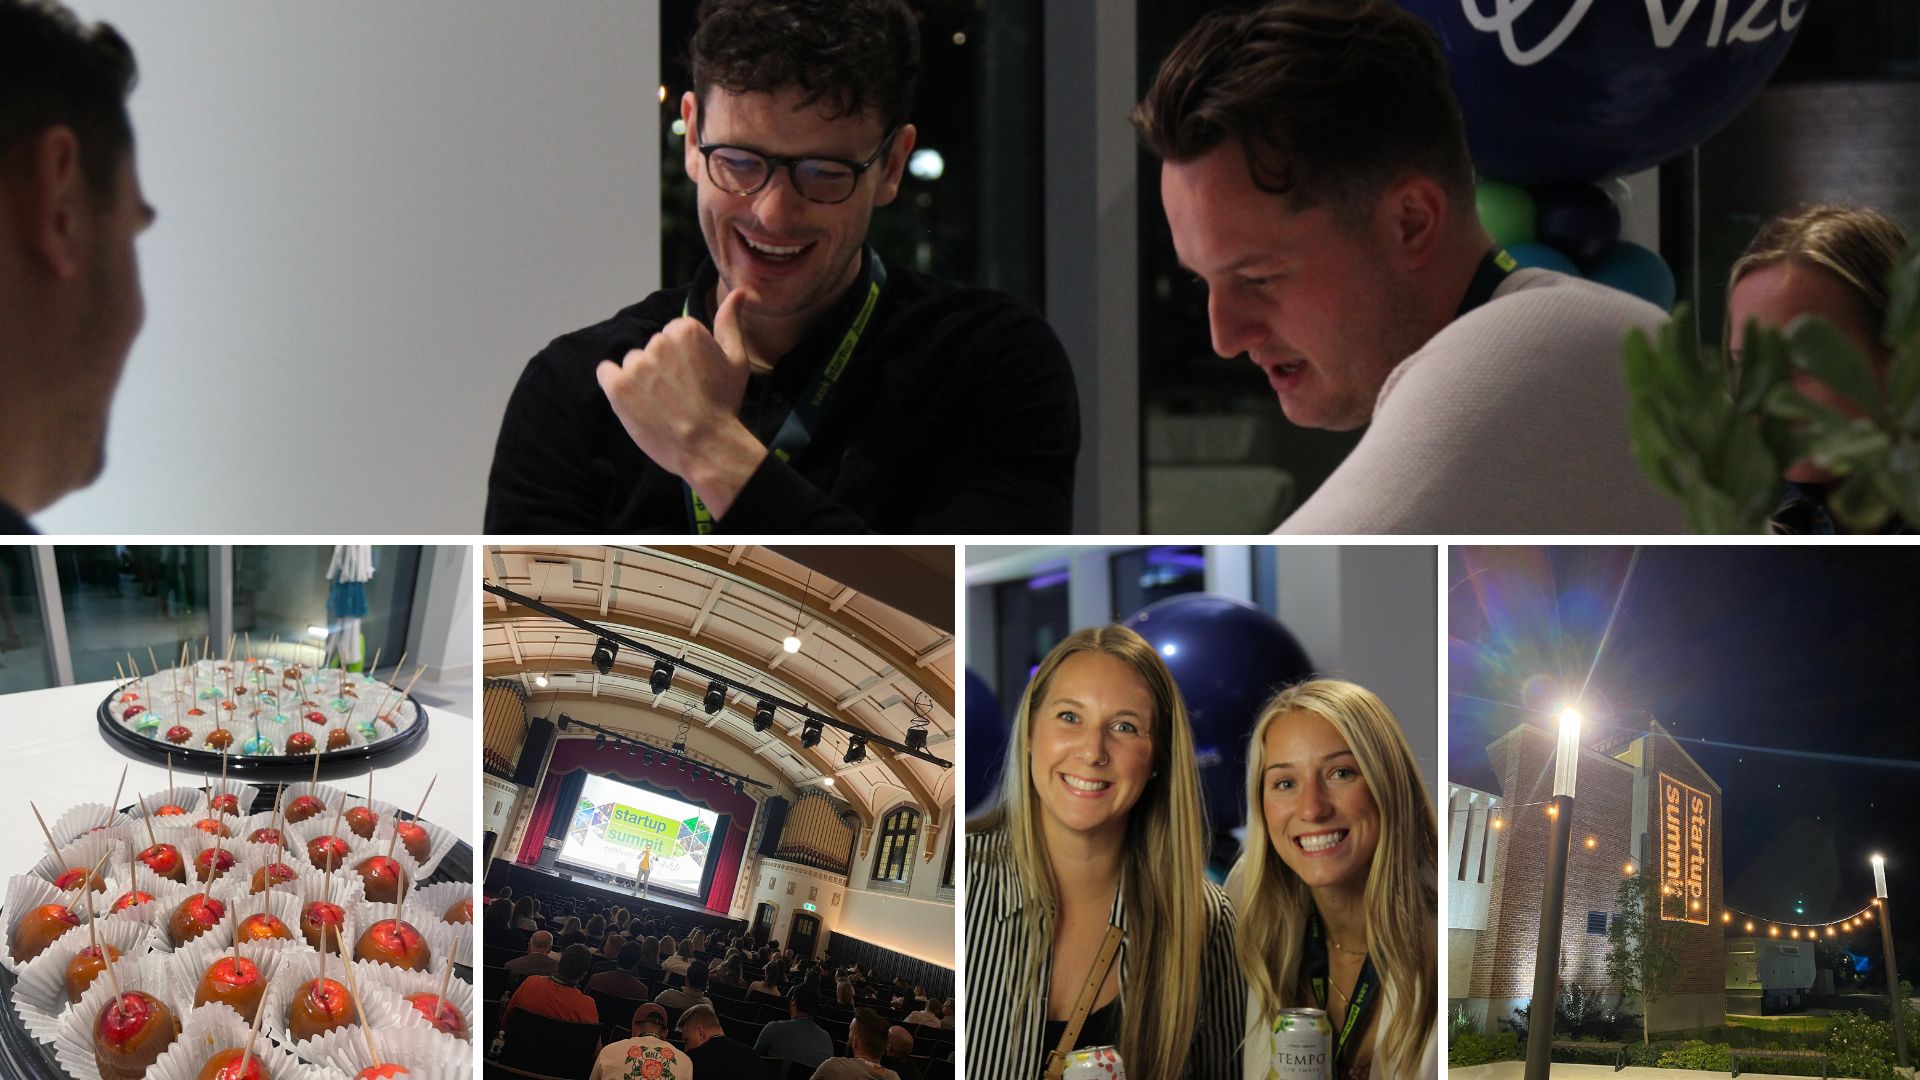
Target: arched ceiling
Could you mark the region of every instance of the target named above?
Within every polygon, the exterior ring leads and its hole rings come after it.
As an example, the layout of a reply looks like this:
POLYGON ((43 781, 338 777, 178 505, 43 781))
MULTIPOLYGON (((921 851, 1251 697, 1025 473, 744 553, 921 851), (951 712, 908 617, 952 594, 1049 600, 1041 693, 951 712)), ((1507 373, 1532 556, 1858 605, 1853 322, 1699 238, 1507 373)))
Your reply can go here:
MULTIPOLYGON (((953 635, 805 566, 809 546, 788 546, 776 551, 754 546, 619 547, 494 545, 487 548, 486 581, 649 644, 760 691, 806 705, 817 712, 902 742, 917 707, 929 719, 927 748, 935 756, 953 760, 953 635), (781 643, 797 624, 802 649, 787 655, 781 643)), ((832 779, 834 794, 852 803, 866 821, 905 800, 945 821, 955 797, 955 771, 871 744, 863 762, 843 764, 848 735, 829 726, 815 748, 800 747, 800 719, 784 711, 765 734, 752 730, 755 695, 730 692, 720 712, 710 716, 701 707, 707 680, 679 668, 665 694, 655 695, 648 683, 653 658, 622 648, 605 677, 591 666, 595 635, 490 594, 485 598, 483 660, 488 677, 519 677, 533 702, 576 697, 632 702, 632 731, 670 741, 682 719, 751 752, 794 787, 832 779)), ((849 552, 886 553, 880 548, 820 548, 823 564, 858 567, 849 552)), ((917 573, 944 573, 951 594, 952 566, 919 557, 917 573)), ((922 580, 921 595, 939 583, 922 580)))

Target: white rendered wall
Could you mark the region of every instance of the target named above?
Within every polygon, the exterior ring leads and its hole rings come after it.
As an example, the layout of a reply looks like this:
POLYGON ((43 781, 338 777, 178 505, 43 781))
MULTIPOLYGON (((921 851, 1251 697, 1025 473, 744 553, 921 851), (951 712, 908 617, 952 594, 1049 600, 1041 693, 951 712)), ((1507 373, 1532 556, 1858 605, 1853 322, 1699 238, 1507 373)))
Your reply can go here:
POLYGON ((473 583, 471 579, 472 549, 471 545, 429 545, 422 549, 423 563, 415 592, 410 640, 415 643, 410 662, 425 663, 436 682, 469 678, 473 664, 474 638, 473 583))
POLYGON ((208 532, 472 533, 479 529, 492 449, 506 400, 526 360, 555 336, 602 319, 659 287, 658 0, 570 0, 562 5, 456 0, 158 4, 148 0, 68 0, 83 18, 111 21, 135 47, 141 74, 131 101, 143 186, 161 218, 139 245, 149 315, 115 402, 106 471, 98 483, 36 517, 46 533, 208 532))

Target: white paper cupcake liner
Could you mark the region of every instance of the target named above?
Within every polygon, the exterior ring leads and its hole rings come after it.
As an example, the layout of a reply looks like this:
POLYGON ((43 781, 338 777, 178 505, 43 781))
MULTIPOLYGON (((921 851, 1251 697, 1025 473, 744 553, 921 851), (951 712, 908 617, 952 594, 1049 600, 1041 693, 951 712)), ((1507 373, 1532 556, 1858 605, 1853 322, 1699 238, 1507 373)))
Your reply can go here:
POLYGON ((369 1052, 366 1039, 357 1028, 336 1030, 300 1046, 302 1057, 323 1062, 351 1077, 378 1063, 400 1064, 408 1069, 408 1080, 470 1080, 472 1073, 470 1044, 451 1040, 431 1030, 412 1028, 376 1028, 373 1033, 383 1062, 376 1062, 369 1052))
MULTIPOLYGON (((232 827, 234 817, 245 818, 251 814, 253 804, 260 790, 258 786, 230 777, 224 781, 214 775, 211 779, 207 794, 207 801, 210 806, 214 797, 223 794, 233 794, 238 798, 239 815, 223 815, 223 819, 232 827)), ((230 723, 226 727, 235 732, 235 746, 228 752, 233 755, 250 730, 242 732, 236 724, 230 723)))
POLYGON ((237 912, 236 897, 231 887, 217 885, 212 889, 196 886, 181 893, 178 901, 157 914, 157 940, 167 943, 170 952, 204 941, 212 941, 223 947, 233 941, 234 929, 238 919, 245 912, 237 912), (174 942, 171 937, 171 916, 180 903, 201 892, 222 903, 224 910, 213 926, 188 942, 174 942))
MULTIPOLYGON (((413 926, 421 935, 428 949, 427 962, 429 969, 436 967, 451 953, 456 931, 466 929, 424 919, 410 908, 402 914, 394 904, 363 902, 348 909, 346 939, 350 950, 357 950, 359 939, 373 923, 398 917, 413 926)), ((467 948, 463 943, 462 953, 467 955, 467 948)), ((458 935, 463 939, 467 937, 465 933, 458 935)))
POLYGON ((178 786, 156 792, 143 793, 132 801, 132 812, 129 816, 135 831, 128 835, 135 838, 144 836, 144 827, 140 821, 150 814, 157 828, 163 824, 170 824, 181 819, 180 815, 161 815, 157 812, 163 807, 170 805, 179 806, 188 818, 202 816, 204 795, 197 787, 178 786))
POLYGON ((304 1063, 273 1043, 264 1031, 254 1038, 249 1017, 242 1017, 223 1003, 197 1007, 185 1018, 181 1036, 147 1073, 146 1080, 194 1080, 214 1055, 226 1049, 249 1048, 272 1080, 334 1080, 335 1074, 329 1069, 304 1063))
MULTIPOLYGON (((63 846, 59 854, 47 853, 32 868, 31 873, 51 883, 70 869, 92 869, 99 865, 103 856, 108 858, 105 866, 100 868, 100 876, 104 878, 111 874, 117 864, 124 877, 127 854, 117 832, 110 830, 85 835, 63 846)), ((77 898, 77 889, 73 893, 77 898)))
MULTIPOLYGON (((287 786, 283 796, 284 805, 289 806, 299 797, 309 795, 319 799, 326 807, 325 813, 307 820, 331 820, 335 810, 348 801, 347 794, 332 784, 301 781, 287 786)), ((324 737, 320 736, 318 742, 324 747, 324 737)), ((307 725, 315 731, 320 730, 307 725)))
POLYGON ((351 833, 341 821, 338 833, 332 831, 333 819, 329 818, 324 821, 317 817, 291 827, 289 834, 293 841, 293 855, 298 862, 325 871, 324 864, 314 864, 308 857, 308 846, 311 841, 324 835, 338 835, 348 843, 348 853, 338 869, 349 873, 361 860, 383 852, 370 841, 363 840, 351 833))
MULTIPOLYGON (((22 969, 13 993, 13 1006, 23 1025, 40 1042, 53 1043, 62 1016, 70 1006, 66 993, 65 978, 67 965, 79 951, 92 945, 93 941, 84 929, 64 935, 31 963, 22 969)), ((148 953, 152 927, 136 922, 102 920, 94 928, 100 943, 117 949, 122 957, 138 958, 148 953)))
POLYGON ((290 844, 288 827, 271 809, 247 817, 239 824, 234 827, 235 841, 249 848, 260 848, 267 851, 290 844), (255 832, 262 829, 278 829, 282 837, 282 845, 276 845, 266 841, 253 841, 249 839, 255 832))
MULTIPOLYGON (((101 1080, 94 1054, 92 1034, 100 1014, 114 997, 114 980, 104 973, 97 978, 79 1003, 71 1008, 61 1017, 53 1043, 56 1059, 76 1080, 101 1080)), ((145 991, 163 1002, 177 1019, 184 1019, 188 1010, 171 996, 163 962, 152 953, 142 957, 124 957, 109 967, 123 992, 145 991)))
MULTIPOLYGON (((418 824, 427 830, 429 848, 426 860, 415 859, 421 877, 431 876, 440 863, 461 839, 452 831, 425 818, 416 820, 418 824)), ((384 853, 387 844, 394 835, 399 822, 392 818, 384 818, 375 838, 384 853)), ((410 852, 406 852, 404 841, 395 841, 394 846, 396 854, 405 853, 412 857, 410 852)))
MULTIPOLYGON (((18 924, 30 911, 46 904, 60 904, 67 907, 84 923, 86 919, 84 902, 76 908, 71 902, 76 896, 60 892, 50 881, 33 875, 16 875, 8 880, 5 905, 0 907, 0 923, 4 923, 6 937, 0 944, 0 964, 10 973, 18 974, 22 967, 14 958, 14 938, 18 924)), ((74 928, 60 937, 76 932, 85 933, 84 925, 74 928)))
MULTIPOLYGON (((236 951, 234 946, 219 947, 203 938, 170 956, 166 968, 167 977, 171 980, 171 993, 190 1007, 194 1005, 201 980, 208 968, 220 958, 236 951)), ((260 972, 268 978, 270 986, 280 978, 280 973, 295 955, 310 951, 298 940, 273 939, 268 941, 242 942, 236 947, 240 956, 254 963, 260 972)))
POLYGON ((258 871, 275 864, 285 865, 293 874, 292 879, 274 886, 274 892, 297 891, 301 873, 309 869, 304 861, 273 845, 255 844, 250 845, 229 874, 245 885, 245 892, 251 895, 254 891, 254 877, 258 871))
POLYGON ((444 999, 458 1009, 466 1025, 467 1038, 459 1039, 437 1029, 407 1000, 414 994, 439 994, 446 969, 445 962, 437 962, 429 971, 409 971, 378 964, 365 978, 378 981, 389 988, 408 1006, 402 1020, 402 1027, 418 1027, 467 1046, 472 1044, 474 1036, 473 986, 456 976, 448 982, 444 999))
MULTIPOLYGON (((321 972, 321 955, 310 948, 285 952, 267 991, 262 1029, 303 1059, 310 1061, 322 1060, 310 1047, 328 1037, 323 1034, 305 1042, 295 1041, 287 1027, 288 1007, 295 995, 303 991, 321 972)), ((383 984, 369 982, 365 974, 376 965, 356 965, 355 978, 359 982, 361 1020, 372 1024, 376 1030, 399 1027, 404 1019, 401 1010, 410 1008, 383 984)), ((351 986, 339 957, 328 956, 325 963, 326 977, 345 986, 351 986)), ((359 1022, 327 1034, 351 1033, 354 1038, 360 1038, 359 1022)))
POLYGON ((90 802, 73 806, 48 823, 48 830, 64 849, 70 842, 103 826, 110 828, 125 818, 116 811, 104 803, 90 802))
MULTIPOLYGON (((414 888, 409 895, 409 905, 437 922, 445 922, 445 913, 453 904, 462 899, 474 899, 476 910, 479 906, 476 890, 471 883, 462 881, 444 881, 414 888)), ((481 922, 477 917, 466 924, 448 924, 463 928, 481 922)))
POLYGON ((184 842, 178 845, 186 864, 186 876, 189 884, 204 884, 227 881, 236 872, 244 853, 241 846, 237 846, 233 838, 218 839, 197 829, 183 837, 184 842), (204 882, 199 875, 199 860, 202 853, 217 848, 233 857, 233 866, 204 882))
MULTIPOLYGON (((116 913, 103 908, 97 913, 103 923, 125 922, 145 926, 152 931, 152 947, 169 953, 175 948, 168 936, 167 923, 173 910, 190 896, 199 891, 198 887, 185 885, 157 875, 144 865, 137 865, 132 884, 133 888, 154 895, 154 900, 128 908, 116 913)), ((124 884, 108 900, 108 908, 129 890, 124 884)))

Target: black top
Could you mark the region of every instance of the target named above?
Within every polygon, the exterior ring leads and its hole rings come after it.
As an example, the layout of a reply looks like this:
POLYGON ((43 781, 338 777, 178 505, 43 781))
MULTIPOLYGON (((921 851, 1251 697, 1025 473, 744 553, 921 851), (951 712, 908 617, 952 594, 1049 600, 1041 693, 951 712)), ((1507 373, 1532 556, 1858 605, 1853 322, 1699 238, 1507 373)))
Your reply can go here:
MULTIPOLYGON (((1074 463, 1079 447, 1078 402, 1069 363, 1054 333, 1041 317, 1004 294, 959 286, 893 268, 825 419, 791 464, 768 455, 715 528, 729 533, 1062 533, 1070 531, 1074 463)), ((556 339, 529 362, 508 404, 491 470, 484 530, 487 534, 692 532, 683 481, 652 463, 628 437, 596 381, 598 363, 643 346, 685 308, 710 327, 707 298, 718 274, 708 259, 689 286, 657 293, 601 323, 556 339)), ((839 345, 866 295, 854 288, 769 373, 750 376, 740 418, 763 443, 769 443, 812 378, 839 345)))
MULTIPOLYGON (((1121 997, 1116 997, 1106 1005, 1092 1011, 1084 1022, 1072 1049, 1077 1050, 1092 1047, 1118 1045, 1121 997)), ((1066 1031, 1067 1021, 1047 1019, 1043 1025, 1042 1058, 1057 1048, 1066 1031)))
POLYGON ((4 501, 0 501, 0 535, 14 535, 37 534, 37 530, 22 516, 4 501))
POLYGON ((686 1052, 694 1067, 694 1073, 699 1076, 712 1076, 729 1080, 750 1080, 763 1074, 765 1070, 760 1058, 750 1046, 724 1036, 717 1036, 708 1040, 699 1047, 686 1052))

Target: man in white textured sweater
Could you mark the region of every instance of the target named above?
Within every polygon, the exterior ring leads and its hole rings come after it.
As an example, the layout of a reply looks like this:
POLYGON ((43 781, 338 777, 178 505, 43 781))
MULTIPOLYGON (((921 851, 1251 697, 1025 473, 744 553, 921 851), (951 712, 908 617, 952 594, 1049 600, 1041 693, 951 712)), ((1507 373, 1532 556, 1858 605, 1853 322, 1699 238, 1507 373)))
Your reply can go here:
POLYGON ((1176 46, 1133 115, 1145 145, 1162 160, 1162 197, 1179 259, 1207 285, 1213 348, 1224 357, 1247 355, 1266 375, 1289 421, 1336 431, 1370 427, 1347 459, 1278 529, 1290 533, 1631 533, 1680 531, 1683 512, 1641 476, 1632 457, 1622 353, 1631 328, 1656 328, 1666 316, 1652 305, 1606 287, 1543 270, 1517 269, 1477 220, 1471 159, 1438 42, 1425 24, 1389 0, 1277 0, 1258 10, 1207 16, 1176 46))

